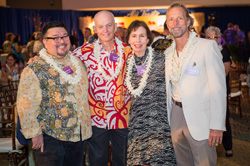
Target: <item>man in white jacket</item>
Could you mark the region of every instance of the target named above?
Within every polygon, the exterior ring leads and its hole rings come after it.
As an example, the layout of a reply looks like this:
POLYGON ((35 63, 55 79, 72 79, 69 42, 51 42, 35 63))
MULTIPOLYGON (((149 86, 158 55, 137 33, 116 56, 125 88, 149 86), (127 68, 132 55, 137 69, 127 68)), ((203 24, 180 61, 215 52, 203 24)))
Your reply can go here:
POLYGON ((167 97, 169 121, 171 122, 171 133, 178 166, 215 166, 217 161, 216 146, 222 142, 223 131, 225 131, 226 99, 226 94, 225 71, 222 61, 222 56, 217 46, 216 42, 196 37, 196 33, 188 31, 188 28, 190 24, 190 18, 188 10, 184 5, 177 3, 170 5, 167 11, 167 20, 166 22, 170 32, 173 37, 173 44, 165 51, 166 57, 166 79, 167 97))

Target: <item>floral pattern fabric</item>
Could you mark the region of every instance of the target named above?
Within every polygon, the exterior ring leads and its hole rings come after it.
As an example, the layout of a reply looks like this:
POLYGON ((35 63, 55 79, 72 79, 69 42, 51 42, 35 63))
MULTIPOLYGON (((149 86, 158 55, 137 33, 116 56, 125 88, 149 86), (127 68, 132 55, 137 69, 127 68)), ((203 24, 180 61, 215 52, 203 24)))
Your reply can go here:
MULTIPOLYGON (((18 113, 20 117, 22 132, 26 138, 32 138, 44 132, 49 135, 60 140, 75 142, 80 141, 80 133, 81 131, 82 140, 88 139, 92 135, 89 106, 88 101, 88 94, 87 90, 88 88, 87 73, 85 68, 81 62, 78 63, 81 67, 82 76, 80 81, 76 84, 69 84, 54 69, 41 58, 38 58, 37 60, 24 69, 22 73, 18 91, 17 104, 18 113)), ((63 68, 69 65, 74 72, 71 76, 75 76, 76 67, 71 63, 70 58, 73 55, 66 56, 63 62, 57 60, 53 56, 49 55, 57 62, 61 68, 63 68)))
MULTIPOLYGON (((122 57, 124 62, 120 74, 114 80, 108 81, 104 79, 98 71, 98 66, 97 59, 94 55, 94 43, 90 44, 86 44, 83 46, 78 48, 74 51, 74 55, 80 58, 87 68, 88 72, 89 88, 89 103, 91 112, 91 116, 92 126, 105 129, 107 127, 110 129, 122 129, 128 127, 128 121, 130 105, 130 97, 127 91, 127 89, 124 83, 126 68, 125 62, 127 58, 131 53, 131 49, 124 44, 122 44, 124 48, 123 49, 124 52, 122 57)), ((103 69, 106 74, 110 76, 115 73, 115 69, 119 62, 112 62, 109 57, 109 53, 102 47, 101 43, 98 44, 101 46, 100 55, 100 61, 103 65, 103 69)), ((114 45, 114 50, 118 50, 118 46, 116 42, 114 45)), ((115 53, 119 54, 118 52, 115 53)))

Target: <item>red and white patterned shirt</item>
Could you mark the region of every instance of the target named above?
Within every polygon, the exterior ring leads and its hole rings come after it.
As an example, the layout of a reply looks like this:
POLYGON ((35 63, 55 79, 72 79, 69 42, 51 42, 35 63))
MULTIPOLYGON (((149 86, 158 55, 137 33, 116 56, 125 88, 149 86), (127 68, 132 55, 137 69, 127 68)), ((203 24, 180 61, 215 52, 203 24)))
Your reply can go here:
MULTIPOLYGON (((128 126, 129 115, 130 103, 130 97, 126 87, 124 83, 126 70, 126 60, 128 56, 132 53, 130 48, 126 44, 122 44, 123 48, 123 62, 122 66, 121 71, 117 77, 113 80, 109 81, 105 80, 101 75, 98 70, 98 66, 97 59, 94 55, 94 43, 90 44, 86 44, 82 46, 77 48, 72 54, 80 58, 87 68, 88 72, 89 90, 89 102, 91 113, 92 126, 98 127, 98 128, 119 129, 127 128, 128 126)), ((115 73, 115 69, 119 62, 115 62, 111 61, 109 57, 110 53, 105 50, 99 42, 101 48, 99 54, 103 69, 109 77, 115 73)), ((115 41, 114 50, 118 50, 118 45, 115 41)), ((100 40, 94 41, 96 42, 100 40)))

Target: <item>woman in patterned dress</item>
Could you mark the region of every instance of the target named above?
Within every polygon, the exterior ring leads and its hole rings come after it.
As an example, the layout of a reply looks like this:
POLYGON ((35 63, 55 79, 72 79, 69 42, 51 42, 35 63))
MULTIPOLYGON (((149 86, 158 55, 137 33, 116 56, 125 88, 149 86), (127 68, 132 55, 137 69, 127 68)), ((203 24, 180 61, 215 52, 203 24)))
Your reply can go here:
POLYGON ((165 70, 165 57, 163 54, 159 54, 153 51, 151 47, 147 47, 152 43, 152 37, 150 31, 145 22, 136 20, 137 21, 132 22, 127 31, 125 40, 130 45, 133 50, 132 56, 127 59, 127 63, 126 84, 131 95, 131 105, 129 121, 128 149, 127 162, 128 166, 140 165, 161 166, 171 166, 176 165, 176 162, 171 137, 166 104, 165 70))

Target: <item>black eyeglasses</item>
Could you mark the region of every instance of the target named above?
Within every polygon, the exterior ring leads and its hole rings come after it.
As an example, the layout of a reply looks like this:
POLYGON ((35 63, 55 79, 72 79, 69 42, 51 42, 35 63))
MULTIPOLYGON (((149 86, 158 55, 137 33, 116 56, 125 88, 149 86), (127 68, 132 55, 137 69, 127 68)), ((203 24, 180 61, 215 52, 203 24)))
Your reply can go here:
POLYGON ((220 37, 213 36, 209 36, 205 38, 210 39, 215 39, 220 37))
POLYGON ((52 39, 57 43, 61 41, 59 40, 67 40, 65 41, 69 40, 69 35, 64 35, 66 36, 58 37, 46 37, 43 39, 52 39))

